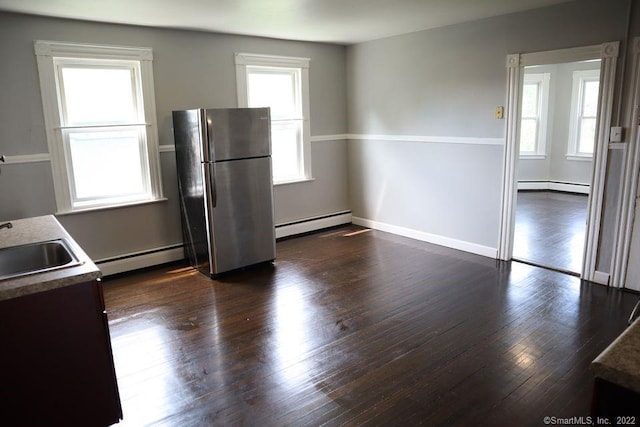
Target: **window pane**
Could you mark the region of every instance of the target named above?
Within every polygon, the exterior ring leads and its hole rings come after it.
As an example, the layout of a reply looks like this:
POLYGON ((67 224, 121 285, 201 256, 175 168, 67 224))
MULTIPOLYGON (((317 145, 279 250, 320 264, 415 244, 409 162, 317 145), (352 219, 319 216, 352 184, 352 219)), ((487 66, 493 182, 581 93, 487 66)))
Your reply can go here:
POLYGON ((522 119, 520 133, 520 151, 523 152, 531 153, 536 151, 537 143, 536 145, 537 137, 537 119, 522 119))
POLYGON ((599 82, 597 81, 586 81, 584 85, 583 104, 583 116, 594 117, 597 115, 598 98, 599 82))
POLYGON ((578 152, 583 153, 587 153, 592 154, 593 152, 595 138, 595 134, 596 118, 582 118, 580 121, 578 152))
POLYGON ((289 71, 279 71, 250 70, 248 76, 248 107, 271 107, 271 115, 272 119, 288 119, 300 117, 301 115, 298 110, 296 83, 295 72, 289 71))
POLYGON ((522 112, 522 117, 537 117, 538 113, 539 83, 528 83, 523 85, 522 112))
POLYGON ((294 179, 298 179, 302 177, 301 166, 301 133, 302 121, 276 122, 272 124, 272 160, 274 180, 276 182, 284 181, 294 179))
POLYGON ((142 162, 138 130, 118 131, 74 132, 68 134, 70 155, 74 178, 76 197, 78 199, 114 197, 140 194, 145 192, 142 173, 142 162))
POLYGON ((104 68, 88 68, 64 67, 61 72, 63 83, 64 97, 66 110, 65 125, 111 124, 132 123, 137 122, 132 77, 132 71, 128 69, 104 68))

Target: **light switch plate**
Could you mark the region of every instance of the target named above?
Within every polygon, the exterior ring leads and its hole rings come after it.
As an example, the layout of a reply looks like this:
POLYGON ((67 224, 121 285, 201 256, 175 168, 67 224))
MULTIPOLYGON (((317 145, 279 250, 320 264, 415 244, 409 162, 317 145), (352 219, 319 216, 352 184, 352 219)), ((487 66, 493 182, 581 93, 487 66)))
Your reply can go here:
POLYGON ((503 119, 504 115, 504 107, 502 106, 498 106, 495 111, 495 115, 496 119, 503 119))
POLYGON ((621 142, 622 140, 622 127, 616 126, 612 127, 611 126, 610 137, 610 142, 621 142))

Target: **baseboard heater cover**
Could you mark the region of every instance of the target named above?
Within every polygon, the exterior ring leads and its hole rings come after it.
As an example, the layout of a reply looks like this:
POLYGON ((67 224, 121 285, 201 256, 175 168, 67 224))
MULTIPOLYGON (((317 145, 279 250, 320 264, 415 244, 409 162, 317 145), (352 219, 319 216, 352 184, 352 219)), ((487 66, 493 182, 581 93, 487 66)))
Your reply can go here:
POLYGON ((584 194, 589 194, 590 188, 589 184, 554 181, 518 181, 517 186, 519 190, 539 190, 543 191, 545 190, 565 192, 584 194))
MULTIPOLYGON (((169 246, 142 251, 109 258, 102 259, 94 261, 105 277, 116 274, 144 268, 184 259, 183 243, 169 246)), ((276 239, 307 233, 331 227, 351 223, 352 218, 351 211, 344 211, 285 223, 276 225, 276 239)))
POLYGON ((351 211, 343 211, 330 214, 314 217, 297 220, 276 225, 276 239, 298 235, 336 226, 352 223, 352 216, 351 211))
POLYGON ((176 244, 169 246, 131 253, 115 257, 102 259, 95 261, 96 265, 98 266, 105 277, 116 274, 135 270, 184 259, 184 255, 183 244, 176 244))

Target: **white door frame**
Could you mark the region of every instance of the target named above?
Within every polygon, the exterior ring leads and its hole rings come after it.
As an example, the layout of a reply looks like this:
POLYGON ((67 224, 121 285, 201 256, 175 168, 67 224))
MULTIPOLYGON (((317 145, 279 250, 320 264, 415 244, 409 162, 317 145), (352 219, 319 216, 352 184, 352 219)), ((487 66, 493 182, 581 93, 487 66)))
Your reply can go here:
POLYGON ((541 52, 508 55, 507 60, 508 74, 506 140, 504 153, 501 204, 501 213, 498 248, 498 258, 507 261, 512 260, 517 196, 517 172, 519 153, 519 127, 522 69, 526 66, 573 62, 601 59, 599 105, 593 161, 593 171, 588 202, 588 212, 583 265, 581 277, 586 280, 607 284, 609 275, 595 271, 602 213, 609 138, 614 92, 616 65, 619 49, 619 42, 611 42, 597 45, 541 52))
POLYGON ((628 139, 620 147, 624 152, 624 159, 622 175, 621 194, 618 207, 620 213, 617 217, 616 230, 611 265, 611 276, 610 285, 617 287, 625 287, 631 244, 636 200, 638 188, 638 177, 640 173, 640 49, 640 36, 632 39, 632 57, 631 88, 633 95, 630 100, 627 110, 628 115, 626 123, 630 124, 628 139))

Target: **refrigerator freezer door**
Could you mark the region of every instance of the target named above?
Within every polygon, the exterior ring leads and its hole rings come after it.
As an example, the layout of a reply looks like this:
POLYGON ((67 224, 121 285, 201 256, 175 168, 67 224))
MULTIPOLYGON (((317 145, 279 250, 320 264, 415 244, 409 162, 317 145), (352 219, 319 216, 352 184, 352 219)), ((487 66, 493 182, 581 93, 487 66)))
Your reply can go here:
POLYGON ((271 156, 270 113, 269 108, 234 108, 232 109, 206 109, 206 116, 210 145, 208 158, 216 162, 229 160, 267 156, 271 156))
POLYGON ((213 210, 213 262, 211 274, 216 274, 250 265, 275 259, 275 232, 273 216, 273 207, 271 161, 270 157, 215 163, 215 178, 217 182, 217 205, 213 210))
POLYGON ((202 142, 204 135, 204 131, 201 120, 201 110, 173 111, 173 117, 179 197, 185 246, 185 254, 192 266, 207 274, 209 273, 211 260, 209 248, 210 244, 210 232, 207 219, 210 214, 208 208, 207 195, 209 187, 207 176, 209 171, 206 165, 201 163, 202 149, 202 142))

